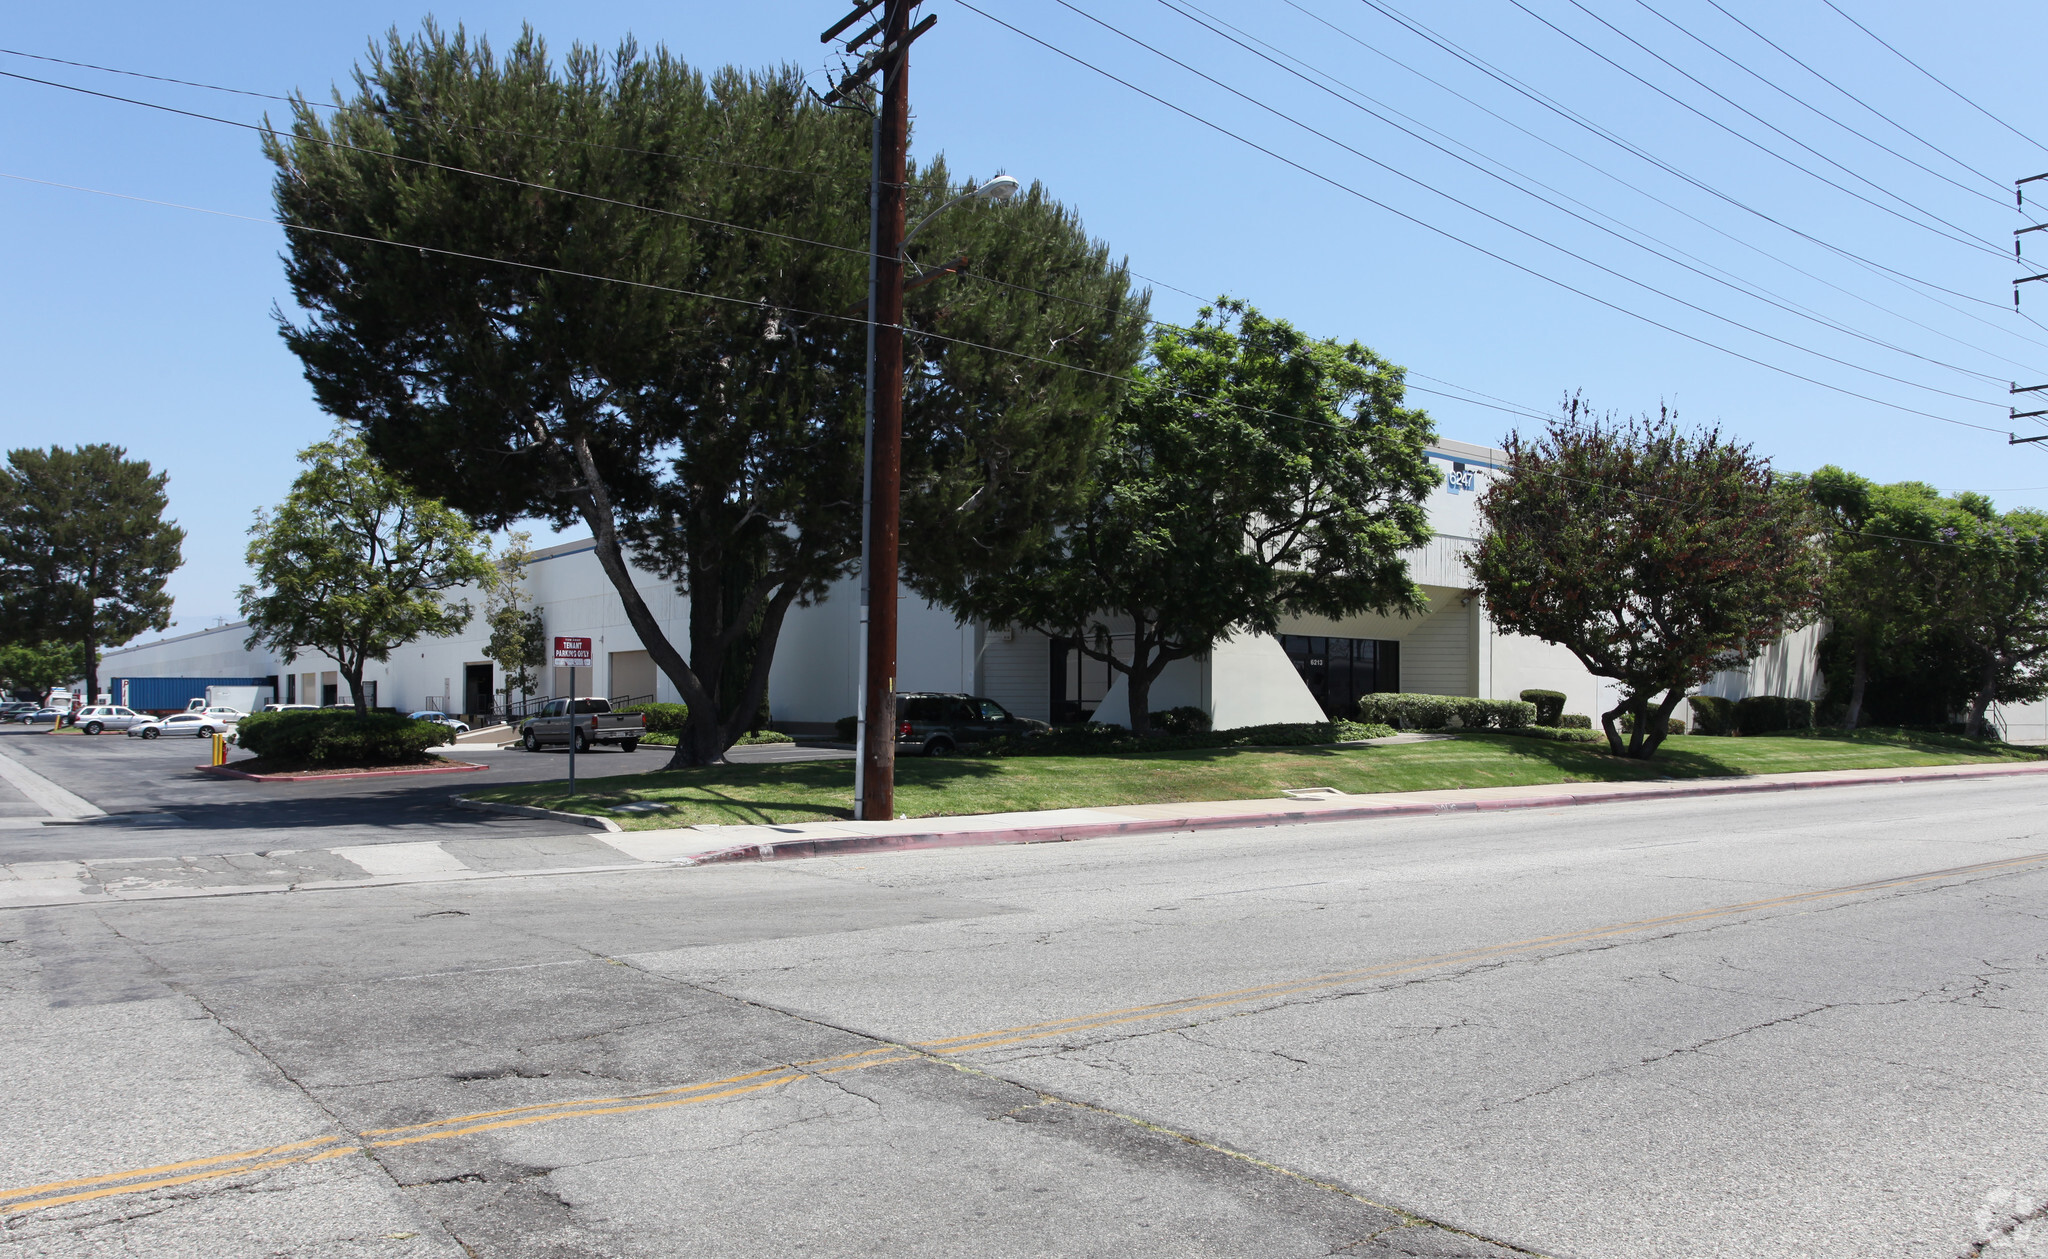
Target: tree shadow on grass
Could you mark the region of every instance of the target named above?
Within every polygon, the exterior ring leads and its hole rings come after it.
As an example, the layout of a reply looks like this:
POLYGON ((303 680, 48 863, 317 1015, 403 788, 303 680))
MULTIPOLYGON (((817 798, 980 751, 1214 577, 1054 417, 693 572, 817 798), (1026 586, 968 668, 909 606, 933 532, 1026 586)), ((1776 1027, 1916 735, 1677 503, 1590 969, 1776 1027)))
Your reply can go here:
POLYGON ((1459 736, 1462 741, 1484 742, 1520 759, 1544 762, 1565 773, 1597 779, 1622 781, 1659 779, 1742 776, 1754 772, 1745 767, 1728 763, 1707 752, 1664 743, 1650 760, 1614 756, 1604 743, 1570 743, 1500 734, 1476 732, 1459 736))

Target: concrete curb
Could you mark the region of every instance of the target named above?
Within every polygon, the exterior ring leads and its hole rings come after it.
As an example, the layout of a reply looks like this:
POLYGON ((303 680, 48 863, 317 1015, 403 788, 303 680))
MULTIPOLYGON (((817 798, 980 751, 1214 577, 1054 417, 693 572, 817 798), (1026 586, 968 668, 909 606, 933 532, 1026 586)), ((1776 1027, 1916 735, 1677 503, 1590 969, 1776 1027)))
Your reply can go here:
POLYGON ((475 811, 541 818, 571 823, 612 833, 621 832, 623 828, 610 819, 584 814, 552 810, 531 806, 479 801, 460 795, 452 797, 452 802, 459 807, 475 811))
POLYGON ((488 765, 459 762, 448 765, 413 768, 402 768, 345 773, 311 774, 255 774, 237 770, 227 766, 194 766, 196 770, 216 776, 266 783, 281 782, 303 782, 348 781, 367 778, 474 772, 488 770, 488 765))
POLYGON ((1899 784, 2048 773, 2048 762, 2029 765, 1965 766, 1933 773, 1900 773, 1868 777, 1837 776, 1796 781, 1762 778, 1684 783, 1646 790, 1575 791, 1553 795, 1484 800, 1371 804, 1334 808, 1272 810, 1260 813, 1132 820, 1128 822, 975 830, 939 830, 880 835, 859 835, 737 845, 679 859, 680 865, 794 859, 875 852, 989 845, 1066 842, 1119 836, 1473 812, 1489 812, 1706 796, 1734 795, 1857 786, 1899 784))

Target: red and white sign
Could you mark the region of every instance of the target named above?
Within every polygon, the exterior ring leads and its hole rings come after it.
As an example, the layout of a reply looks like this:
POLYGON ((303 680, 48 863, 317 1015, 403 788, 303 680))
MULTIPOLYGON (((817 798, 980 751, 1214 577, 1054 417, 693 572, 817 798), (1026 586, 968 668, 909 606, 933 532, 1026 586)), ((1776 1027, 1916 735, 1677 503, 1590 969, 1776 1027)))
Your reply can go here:
POLYGON ((554 664, 558 667, 588 667, 592 664, 593 654, 592 638, 586 637, 574 637, 556 636, 554 640, 554 664))

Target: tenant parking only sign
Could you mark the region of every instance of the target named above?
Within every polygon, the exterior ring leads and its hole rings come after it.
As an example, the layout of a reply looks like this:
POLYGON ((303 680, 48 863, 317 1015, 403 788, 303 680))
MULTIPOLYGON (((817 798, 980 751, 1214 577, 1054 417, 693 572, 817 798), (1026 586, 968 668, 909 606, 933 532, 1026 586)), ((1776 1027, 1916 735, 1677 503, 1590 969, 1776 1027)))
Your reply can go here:
POLYGON ((558 667, 589 667, 592 663, 592 639, 588 637, 577 637, 555 636, 554 641, 554 665, 558 667))

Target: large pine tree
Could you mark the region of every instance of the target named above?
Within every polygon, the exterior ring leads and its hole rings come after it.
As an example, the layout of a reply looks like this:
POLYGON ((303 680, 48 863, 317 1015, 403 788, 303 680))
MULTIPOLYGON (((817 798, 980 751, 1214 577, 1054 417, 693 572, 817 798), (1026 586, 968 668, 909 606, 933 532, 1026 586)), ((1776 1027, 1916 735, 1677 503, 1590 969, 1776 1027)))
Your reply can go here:
MULTIPOLYGON (((692 710, 676 763, 716 760, 758 710, 784 613, 848 573, 859 555, 870 120, 819 106, 795 72, 701 74, 662 51, 575 49, 557 68, 530 31, 503 55, 430 26, 416 39, 393 37, 358 75, 356 94, 328 117, 300 107, 290 135, 271 142, 279 215, 293 227, 287 276, 308 318, 284 329, 324 407, 360 429, 375 456, 424 491, 493 525, 528 516, 584 526, 641 642, 692 710), (633 584, 627 558, 670 579, 691 598, 687 643, 673 643, 633 584)), ((1071 214, 1036 188, 1003 207, 971 202, 948 211, 917 238, 913 266, 965 262, 968 273, 920 288, 908 301, 904 545, 907 574, 942 584, 964 569, 1001 565, 1072 507, 1103 417, 1141 349, 1145 301, 1071 214)), ((912 221, 961 190, 938 160, 915 171, 909 196, 912 221)))
POLYGON ((6 576, 0 595, 0 633, 17 643, 64 642, 78 649, 90 702, 99 696, 99 652, 148 630, 168 628, 172 601, 164 586, 182 562, 183 529, 165 518, 167 476, 115 445, 97 444, 72 448, 16 449, 0 474, 0 572, 6 576))

